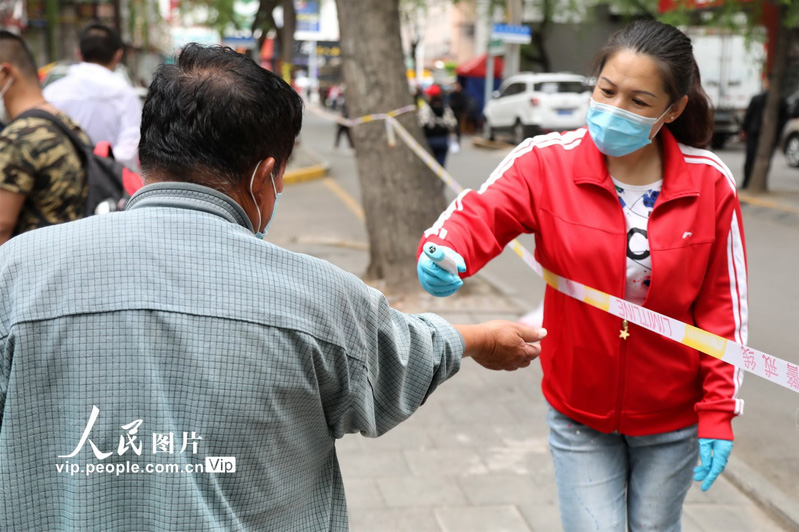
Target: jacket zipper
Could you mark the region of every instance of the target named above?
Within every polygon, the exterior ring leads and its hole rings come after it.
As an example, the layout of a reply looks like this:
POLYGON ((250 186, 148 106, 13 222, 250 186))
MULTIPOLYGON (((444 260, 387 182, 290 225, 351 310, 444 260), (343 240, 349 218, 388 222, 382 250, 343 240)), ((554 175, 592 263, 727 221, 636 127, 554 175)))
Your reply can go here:
MULTIPOLYGON (((627 340, 630 335, 628 331, 629 326, 627 320, 622 320, 622 324, 620 332, 619 363, 619 383, 617 393, 614 426, 614 431, 620 431, 623 396, 626 383, 626 362, 627 340)), ((625 242, 624 259, 624 267, 623 271, 625 272, 622 290, 622 299, 625 299, 626 293, 626 244, 625 242)), ((647 227, 647 236, 650 241, 649 235, 651 228, 650 224, 654 215, 656 210, 663 203, 656 203, 650 215, 647 227)), ((654 260, 652 260, 652 279, 654 279, 654 269, 655 265, 654 260)), ((621 210, 625 228, 626 230, 626 219, 624 219, 623 207, 621 210)), ((644 306, 649 296, 648 291, 644 303, 644 306)), ((651 246, 650 248, 650 258, 651 256, 651 246)), ((652 283, 649 284, 651 289, 652 283)), ((673 200, 678 198, 670 198, 673 200)))
MULTIPOLYGON (((626 365, 627 335, 629 337, 627 320, 622 320, 620 331, 619 360, 619 375, 614 421, 614 431, 619 433, 621 422, 621 414, 624 391, 626 383, 626 365)), ((627 255, 627 240, 625 237, 622 256, 622 274, 621 299, 625 299, 626 293, 626 277, 627 255)), ((625 236, 626 234, 627 224, 623 208, 618 201, 618 193, 614 193, 621 216, 625 236)))
MULTIPOLYGON (((619 384, 616 405, 614 427, 614 431, 620 432, 622 403, 626 381, 626 363, 627 339, 626 337, 622 337, 620 344, 619 384)), ((621 330, 622 334, 629 334, 627 331, 628 325, 626 320, 623 320, 623 325, 621 330)))
MULTIPOLYGON (((619 377, 615 404, 614 423, 614 431, 619 432, 620 424, 622 401, 626 381, 625 377, 626 373, 626 340, 629 335, 628 328, 628 324, 626 320, 622 320, 620 329, 619 364, 619 377)), ((626 230, 627 226, 626 219, 623 208, 620 203, 614 184, 611 192, 605 187, 600 185, 601 188, 611 193, 616 204, 621 218, 621 225, 625 236, 622 251, 622 271, 621 298, 624 299, 626 294, 626 272, 627 250, 626 230)))

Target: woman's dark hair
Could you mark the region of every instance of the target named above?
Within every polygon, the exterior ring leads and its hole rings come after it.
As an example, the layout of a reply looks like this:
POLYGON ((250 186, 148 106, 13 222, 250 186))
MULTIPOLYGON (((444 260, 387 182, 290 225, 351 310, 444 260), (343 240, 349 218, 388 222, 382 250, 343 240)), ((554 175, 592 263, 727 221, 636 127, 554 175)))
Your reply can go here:
POLYGON ((678 142, 694 147, 703 148, 709 144, 713 131, 713 118, 709 100, 701 85, 700 73, 693 52, 691 41, 683 32, 673 26, 652 20, 635 22, 612 35, 606 45, 594 58, 591 70, 594 77, 598 76, 609 59, 621 50, 628 50, 651 57, 658 65, 664 84, 665 91, 669 94, 671 102, 675 102, 684 95, 688 95, 688 101, 685 109, 681 116, 667 126, 678 142))
POLYGON ((274 157, 276 172, 287 162, 301 128, 303 103, 299 95, 281 78, 258 65, 249 58, 227 47, 206 47, 193 43, 185 47, 174 64, 162 64, 156 72, 143 108, 139 154, 144 175, 159 175, 172 180, 198 183, 220 189, 238 186, 245 175, 249 180, 249 174, 261 159, 274 157))

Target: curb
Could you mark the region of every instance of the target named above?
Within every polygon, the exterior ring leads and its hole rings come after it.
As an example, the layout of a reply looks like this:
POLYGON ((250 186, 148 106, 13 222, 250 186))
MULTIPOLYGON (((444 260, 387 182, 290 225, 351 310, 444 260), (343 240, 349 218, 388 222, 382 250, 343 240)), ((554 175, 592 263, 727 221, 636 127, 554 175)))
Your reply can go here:
POLYGON ((723 474, 730 483, 779 524, 789 530, 799 530, 799 506, 758 472, 742 461, 738 460, 728 463, 723 474))
POLYGON ((287 169, 283 177, 284 185, 290 185, 325 177, 331 166, 329 162, 323 159, 314 151, 303 145, 298 145, 296 149, 297 153, 301 151, 306 159, 310 159, 313 164, 297 168, 287 169))
POLYGON ((329 163, 323 163, 286 171, 283 177, 284 185, 290 185, 325 177, 330 167, 329 163))
POLYGON ((785 205, 776 201, 765 199, 761 197, 747 193, 739 193, 739 202, 759 207, 775 210, 794 215, 799 215, 799 209, 785 205))
POLYGON ((472 144, 474 147, 490 149, 510 149, 515 147, 515 145, 509 143, 498 141, 494 141, 486 139, 478 135, 472 135, 472 144))

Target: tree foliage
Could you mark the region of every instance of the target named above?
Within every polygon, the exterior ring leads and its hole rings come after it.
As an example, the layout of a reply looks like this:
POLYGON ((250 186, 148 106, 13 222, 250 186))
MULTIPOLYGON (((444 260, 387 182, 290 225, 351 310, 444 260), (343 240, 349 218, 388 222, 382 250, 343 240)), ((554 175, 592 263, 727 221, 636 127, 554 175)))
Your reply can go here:
POLYGON ((234 8, 234 0, 183 0, 180 5, 180 11, 184 14, 190 13, 198 8, 204 8, 208 10, 208 14, 207 25, 216 30, 221 34, 230 27, 238 28, 238 22, 234 8))
POLYGON ((294 5, 292 0, 259 0, 259 7, 253 20, 248 19, 236 13, 234 6, 235 0, 182 0, 180 9, 185 14, 197 8, 203 8, 208 10, 208 17, 207 24, 222 34, 229 29, 242 29, 261 30, 264 34, 270 31, 279 29, 273 14, 277 7, 283 7, 285 20, 287 13, 290 18, 294 12, 294 5))
POLYGON ((293 0, 259 0, 259 6, 254 18, 250 20, 237 14, 234 7, 235 0, 184 0, 181 4, 181 10, 185 13, 199 7, 209 10, 207 24, 216 30, 222 35, 229 29, 242 29, 249 28, 255 34, 259 34, 258 43, 259 50, 270 31, 275 31, 280 52, 282 65, 281 73, 288 82, 291 75, 294 51, 294 34, 296 26, 296 12, 293 0), (273 12, 279 7, 283 8, 283 24, 279 28, 273 12))

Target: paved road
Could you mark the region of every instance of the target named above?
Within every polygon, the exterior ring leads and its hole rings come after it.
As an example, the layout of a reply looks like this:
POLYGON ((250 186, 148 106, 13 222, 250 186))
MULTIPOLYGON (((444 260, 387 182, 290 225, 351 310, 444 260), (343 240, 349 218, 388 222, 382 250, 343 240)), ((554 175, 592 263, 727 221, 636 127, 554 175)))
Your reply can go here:
MULTIPOLYGON (((799 215, 745 204, 743 210, 748 252, 750 285, 750 344, 758 349, 795 363, 799 363, 795 333, 799 324, 799 311, 795 302, 799 301, 799 285, 792 276, 799 263, 799 215)), ((799 395, 767 382, 753 375, 748 375, 741 395, 746 400, 745 414, 735 424, 737 439, 732 459, 747 465, 753 476, 778 490, 785 500, 799 502, 799 395)), ((506 252, 483 269, 486 278, 507 294, 512 294, 519 304, 529 309, 534 308, 543 297, 544 283, 513 254, 506 252)), ((302 137, 305 145, 333 163, 335 182, 348 194, 360 201, 357 176, 352 152, 332 150, 334 126, 309 112, 302 137)), ((474 148, 465 138, 462 152, 449 158, 447 168, 464 187, 477 188, 509 151, 474 148)), ((770 189, 778 191, 778 199, 785 200, 799 212, 799 170, 788 167, 781 153, 774 158, 770 189)), ((743 147, 738 143, 732 143, 718 154, 738 177, 743 166, 743 147)), ((522 236, 522 243, 532 249, 532 238, 522 236)), ((760 489, 764 484, 756 483, 755 489, 760 489)))

